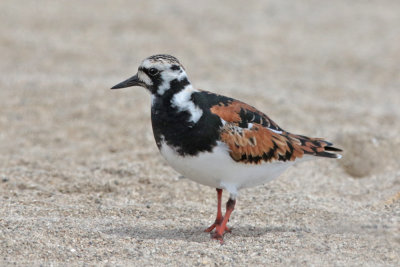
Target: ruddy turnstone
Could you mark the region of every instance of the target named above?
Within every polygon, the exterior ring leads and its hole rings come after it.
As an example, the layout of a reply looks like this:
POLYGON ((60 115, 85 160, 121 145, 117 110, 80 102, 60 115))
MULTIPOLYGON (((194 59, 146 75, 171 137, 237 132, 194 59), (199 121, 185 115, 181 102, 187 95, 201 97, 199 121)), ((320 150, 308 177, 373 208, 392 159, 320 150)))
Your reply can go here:
POLYGON ((156 143, 162 155, 173 168, 188 178, 201 184, 213 187, 217 189, 218 205, 216 221, 204 231, 211 232, 215 227, 212 237, 223 242, 223 234, 229 230, 226 225, 235 206, 236 199, 239 189, 263 184, 276 178, 285 170, 295 162, 314 156, 332 158, 340 158, 341 154, 336 154, 340 149, 333 147, 331 143, 319 138, 313 138, 289 133, 281 128, 266 115, 250 105, 237 100, 193 87, 189 80, 184 67, 174 56, 160 54, 151 56, 143 60, 135 75, 111 88, 116 89, 134 86, 140 86, 146 88, 151 94, 151 117, 153 131, 156 143), (221 210, 221 200, 223 188, 231 194, 226 205, 226 212, 223 217, 221 210))

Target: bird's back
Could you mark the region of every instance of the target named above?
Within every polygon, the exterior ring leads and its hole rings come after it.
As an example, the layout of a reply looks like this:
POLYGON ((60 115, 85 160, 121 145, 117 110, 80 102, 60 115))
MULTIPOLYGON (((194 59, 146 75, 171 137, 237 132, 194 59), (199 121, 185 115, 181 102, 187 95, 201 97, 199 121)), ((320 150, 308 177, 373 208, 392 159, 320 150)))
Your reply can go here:
POLYGON ((342 150, 333 147, 331 143, 320 138, 312 138, 301 135, 292 134, 282 129, 264 113, 245 103, 231 98, 205 91, 201 91, 193 94, 193 102, 205 110, 206 116, 217 116, 222 123, 222 125, 219 130, 219 140, 225 143, 229 148, 231 157, 236 161, 244 163, 256 163, 278 161, 293 161, 306 155, 334 158, 341 157, 335 153, 342 150))

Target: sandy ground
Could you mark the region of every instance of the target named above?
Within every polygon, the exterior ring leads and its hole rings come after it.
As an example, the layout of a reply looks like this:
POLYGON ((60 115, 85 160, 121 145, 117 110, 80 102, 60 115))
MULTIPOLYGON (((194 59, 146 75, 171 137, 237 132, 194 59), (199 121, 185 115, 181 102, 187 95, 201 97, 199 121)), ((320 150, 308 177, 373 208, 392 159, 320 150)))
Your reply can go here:
POLYGON ((331 1, 329 5, 322 1, 164 1, 27 1, 1 0, 0 8, 0 265, 168 265, 230 265, 235 266, 268 264, 274 266, 303 265, 326 266, 398 266, 400 259, 400 34, 400 1, 331 1), (110 87, 133 74, 142 59, 156 53, 169 53, 178 57, 185 66, 193 84, 198 87, 239 98, 263 110, 284 128, 292 132, 328 138, 346 151, 342 160, 320 160, 296 165, 275 181, 263 186, 242 191, 230 223, 234 232, 225 236, 225 245, 221 246, 202 231, 213 221, 216 210, 216 191, 183 178, 169 167, 159 154, 153 139, 150 123, 150 97, 141 87, 111 92, 110 87))

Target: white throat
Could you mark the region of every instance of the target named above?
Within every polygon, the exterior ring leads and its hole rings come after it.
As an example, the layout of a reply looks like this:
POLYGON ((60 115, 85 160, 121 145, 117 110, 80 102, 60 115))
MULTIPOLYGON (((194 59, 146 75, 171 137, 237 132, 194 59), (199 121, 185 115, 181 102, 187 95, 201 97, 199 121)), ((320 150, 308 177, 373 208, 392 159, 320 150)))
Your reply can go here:
POLYGON ((182 70, 178 73, 174 72, 173 73, 169 72, 163 72, 161 75, 163 83, 158 87, 157 93, 160 95, 163 95, 166 91, 170 89, 170 82, 176 79, 179 81, 181 81, 185 78, 187 78, 186 72, 182 70))
POLYGON ((175 94, 171 100, 171 102, 172 106, 177 108, 179 112, 180 111, 185 111, 189 112, 190 116, 189 122, 191 122, 196 123, 201 117, 203 115, 203 111, 197 106, 194 103, 191 99, 192 94, 196 92, 198 92, 198 90, 194 89, 191 84, 189 84, 181 91, 175 94))

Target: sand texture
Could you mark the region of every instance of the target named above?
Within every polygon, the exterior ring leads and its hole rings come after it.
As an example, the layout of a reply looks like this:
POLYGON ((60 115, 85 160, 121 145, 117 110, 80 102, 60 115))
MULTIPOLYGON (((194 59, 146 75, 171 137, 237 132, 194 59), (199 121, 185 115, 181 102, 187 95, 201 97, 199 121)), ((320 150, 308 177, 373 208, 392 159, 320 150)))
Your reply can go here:
POLYGON ((0 265, 35 266, 163 266, 400 266, 400 1, 307 1, 154 1, 0 0, 0 265), (160 155, 153 139, 150 121, 150 96, 143 88, 110 91, 110 87, 134 74, 142 58, 157 53, 168 53, 176 56, 183 63, 194 86, 238 98, 262 110, 282 127, 290 132, 329 139, 345 151, 341 160, 322 159, 294 165, 278 179, 266 185, 241 191, 229 225, 233 228, 222 246, 202 231, 214 221, 216 210, 216 194, 214 189, 194 183, 172 170, 160 155))

